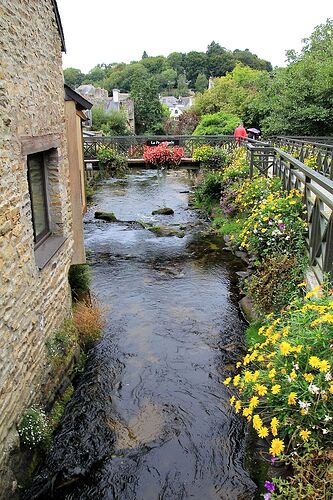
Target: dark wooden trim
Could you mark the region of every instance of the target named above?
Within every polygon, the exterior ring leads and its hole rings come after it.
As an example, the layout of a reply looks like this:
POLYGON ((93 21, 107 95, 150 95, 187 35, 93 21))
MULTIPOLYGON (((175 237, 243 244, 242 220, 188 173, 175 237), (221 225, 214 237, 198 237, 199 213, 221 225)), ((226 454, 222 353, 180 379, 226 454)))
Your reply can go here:
POLYGON ((40 136, 34 137, 21 137, 21 145, 22 155, 25 156, 55 148, 60 148, 60 134, 51 134, 49 135, 40 136))
POLYGON ((56 0, 51 0, 56 21, 57 26, 61 41, 61 50, 66 53, 65 39, 63 29, 59 12, 56 0))
POLYGON ((71 87, 66 84, 64 84, 65 96, 65 100, 68 101, 74 101, 79 108, 80 110, 84 110, 88 109, 89 110, 92 108, 93 104, 84 98, 79 94, 72 89, 71 87))

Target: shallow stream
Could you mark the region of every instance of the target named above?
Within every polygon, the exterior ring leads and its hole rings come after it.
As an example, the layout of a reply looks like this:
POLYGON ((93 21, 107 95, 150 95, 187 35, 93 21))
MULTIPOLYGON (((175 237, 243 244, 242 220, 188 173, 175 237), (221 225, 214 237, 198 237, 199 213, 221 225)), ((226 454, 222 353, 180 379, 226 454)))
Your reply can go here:
POLYGON ((85 221, 85 239, 93 274, 93 292, 106 309, 107 323, 103 338, 90 352, 86 369, 67 408, 52 449, 35 480, 27 498, 92 499, 150 500, 213 499, 237 500, 254 498, 255 487, 244 467, 245 440, 242 420, 235 415, 228 404, 229 394, 222 382, 242 354, 244 325, 237 306, 237 271, 241 269, 241 263, 225 250, 221 239, 207 234, 207 224, 198 211, 188 208, 188 193, 194 183, 194 174, 184 170, 160 172, 153 170, 134 170, 124 179, 112 179, 104 182, 85 221), (120 221, 141 221, 159 225, 167 225, 185 232, 185 237, 161 237, 136 224, 96 221, 93 217, 94 210, 113 211, 120 221), (164 206, 173 208, 174 216, 151 215, 152 211, 164 206))

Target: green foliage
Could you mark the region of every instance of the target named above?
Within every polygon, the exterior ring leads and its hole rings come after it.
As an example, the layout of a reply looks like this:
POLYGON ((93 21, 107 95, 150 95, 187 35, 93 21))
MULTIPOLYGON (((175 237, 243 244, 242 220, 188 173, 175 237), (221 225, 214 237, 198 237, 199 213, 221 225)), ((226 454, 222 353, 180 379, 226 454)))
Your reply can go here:
POLYGON ((204 145, 196 147, 193 152, 192 157, 195 161, 200 161, 202 165, 207 168, 216 169, 224 169, 225 166, 229 164, 231 160, 230 156, 224 149, 204 144, 204 145))
POLYGON ((68 68, 64 69, 64 77, 65 83, 74 89, 82 84, 83 81, 85 76, 81 71, 82 70, 78 69, 70 67, 71 68, 68 68))
POLYGON ((262 89, 256 103, 257 107, 262 109, 265 117, 262 121, 262 129, 268 134, 315 135, 330 135, 333 131, 333 69, 332 65, 333 55, 333 19, 328 19, 325 23, 317 27, 309 39, 305 40, 305 44, 300 54, 297 54, 293 51, 289 51, 289 65, 285 68, 280 68, 273 72, 273 76, 268 85, 262 89))
POLYGON ((222 177, 222 172, 208 172, 204 177, 203 181, 200 186, 196 188, 195 194, 196 200, 199 204, 203 203, 208 200, 209 201, 217 200, 220 198, 222 177))
POLYGON ((47 441, 48 437, 48 423, 46 414, 43 410, 36 406, 32 406, 25 411, 23 415, 20 423, 18 427, 18 431, 20 438, 21 443, 29 448, 33 448, 38 446, 42 446, 47 441))
POLYGON ((225 112, 219 112, 214 114, 206 115, 202 116, 201 120, 196 128, 193 133, 193 135, 224 135, 233 134, 234 130, 238 125, 240 120, 239 117, 225 112))
POLYGON ((286 478, 273 478, 276 490, 270 499, 274 500, 297 500, 301 498, 305 500, 327 500, 333 498, 333 456, 331 451, 322 447, 320 448, 312 442, 304 443, 304 447, 301 454, 296 452, 286 458, 286 463, 291 467, 293 472, 291 476, 286 478))
POLYGON ((196 93, 197 92, 204 92, 208 87, 208 80, 205 74, 201 73, 199 73, 196 79, 195 86, 196 93))
POLYGON ((111 176, 116 175, 121 176, 126 172, 127 166, 127 157, 119 152, 114 148, 105 146, 100 146, 97 152, 97 159, 99 160, 99 164, 101 168, 101 174, 102 178, 111 175, 111 176))
POLYGON ((301 291, 298 284, 302 281, 307 264, 307 260, 305 256, 302 258, 298 255, 275 254, 265 257, 255 272, 249 279, 246 288, 246 292, 251 298, 255 309, 260 313, 266 313, 277 312, 288 305, 294 299, 300 295, 301 291))
POLYGON ((240 245, 242 240, 241 235, 245 221, 244 217, 232 218, 224 215, 220 212, 214 216, 212 226, 216 231, 216 232, 222 236, 228 236, 230 239, 230 245, 234 248, 238 249, 240 245))
POLYGON ((50 438, 55 431, 59 425, 67 404, 71 399, 74 392, 74 387, 70 384, 62 396, 56 401, 48 418, 48 431, 50 438))
POLYGON ((92 130, 102 131, 105 135, 127 135, 129 132, 126 114, 122 111, 113 111, 105 112, 102 108, 93 106, 92 111, 92 130))
POLYGON ((68 364, 78 344, 78 333, 76 327, 71 319, 66 319, 63 324, 63 325, 50 339, 46 341, 46 348, 48 355, 55 370, 58 370, 59 368, 68 364))
POLYGON ((188 82, 185 75, 183 74, 182 74, 178 76, 177 83, 177 92, 175 93, 176 97, 183 96, 181 97, 186 97, 190 95, 189 87, 188 82))
POLYGON ((91 284, 91 273, 90 268, 88 264, 77 264, 75 265, 71 265, 69 271, 68 277, 70 286, 71 287, 72 295, 75 300, 78 300, 80 297, 88 292, 91 284))
POLYGON ((237 64, 232 72, 223 77, 215 79, 213 88, 196 97, 194 107, 199 115, 210 114, 223 111, 237 116, 242 118, 246 124, 258 125, 261 116, 257 108, 253 103, 260 89, 264 87, 266 81, 270 81, 268 72, 256 70, 237 64))
POLYGON ((159 101, 158 88, 154 80, 152 79, 145 81, 137 80, 133 82, 131 89, 131 97, 134 102, 135 117, 136 133, 140 134, 151 131, 162 123, 163 115, 163 109, 159 101))

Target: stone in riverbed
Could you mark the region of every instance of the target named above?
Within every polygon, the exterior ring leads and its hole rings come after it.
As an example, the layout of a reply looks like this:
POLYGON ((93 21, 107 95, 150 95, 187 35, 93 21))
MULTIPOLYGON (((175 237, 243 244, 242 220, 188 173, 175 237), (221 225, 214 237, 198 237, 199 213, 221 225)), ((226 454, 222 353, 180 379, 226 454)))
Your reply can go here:
POLYGON ((103 220, 107 222, 117 222, 117 219, 114 213, 112 212, 102 212, 96 211, 94 215, 95 217, 95 219, 103 220))
POLYGON ((170 227, 166 226, 162 226, 146 225, 145 228, 154 233, 158 236, 164 237, 168 237, 175 236, 179 238, 183 238, 185 235, 185 231, 181 231, 177 229, 170 227))
POLYGON ((174 214, 174 210, 170 208, 166 207, 152 211, 152 215, 172 215, 174 214))

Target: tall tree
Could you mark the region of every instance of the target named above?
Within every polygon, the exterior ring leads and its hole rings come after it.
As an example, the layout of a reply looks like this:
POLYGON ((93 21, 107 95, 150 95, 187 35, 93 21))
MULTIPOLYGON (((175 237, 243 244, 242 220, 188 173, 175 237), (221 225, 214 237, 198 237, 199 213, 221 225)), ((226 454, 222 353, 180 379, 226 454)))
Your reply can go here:
POLYGON ((141 134, 147 132, 152 132, 156 130, 161 126, 163 115, 163 109, 159 101, 158 88, 153 77, 148 80, 141 81, 143 80, 138 79, 133 82, 130 95, 134 102, 135 121, 137 134, 141 134))
POLYGON ((214 41, 208 45, 206 53, 207 61, 207 72, 208 76, 217 77, 224 76, 228 72, 232 71, 236 63, 235 59, 232 53, 224 48, 214 41))
POLYGON ((140 59, 144 59, 148 58, 148 55, 146 51, 144 51, 142 55, 142 58, 140 59))
POLYGON ((207 68, 207 58, 205 53, 201 52, 192 51, 187 53, 184 62, 186 74, 187 79, 190 83, 191 88, 194 88, 195 86, 196 79, 199 73, 203 73, 206 74, 207 68))
POLYGON ((185 97, 190 95, 189 87, 187 82, 185 74, 182 74, 178 76, 177 85, 177 95, 185 97))
POLYGON ((205 74, 201 73, 199 73, 196 80, 195 85, 195 90, 198 92, 202 92, 208 88, 208 80, 205 74))
POLYGON ((71 68, 66 68, 64 71, 64 77, 65 83, 74 89, 79 86, 80 86, 83 81, 85 77, 85 76, 81 71, 80 69, 69 67, 71 68))

